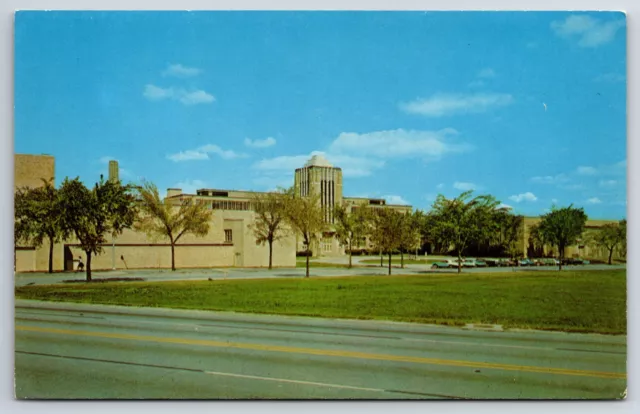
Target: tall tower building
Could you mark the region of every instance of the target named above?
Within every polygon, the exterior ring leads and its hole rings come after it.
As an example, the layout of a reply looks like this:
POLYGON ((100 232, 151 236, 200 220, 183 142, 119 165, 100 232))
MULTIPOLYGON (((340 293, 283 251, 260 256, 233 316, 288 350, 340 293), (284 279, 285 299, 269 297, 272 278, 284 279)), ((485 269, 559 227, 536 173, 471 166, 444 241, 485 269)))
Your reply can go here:
POLYGON ((120 181, 119 180, 119 171, 118 162, 115 160, 110 160, 109 163, 109 168, 108 172, 109 176, 109 181, 116 182, 120 181))
POLYGON ((341 204, 343 196, 342 189, 342 170, 330 164, 328 160, 321 155, 313 155, 303 167, 295 170, 294 188, 297 196, 305 197, 312 193, 320 195, 320 202, 325 214, 325 219, 327 223, 333 224, 335 221, 333 211, 334 207, 341 204))

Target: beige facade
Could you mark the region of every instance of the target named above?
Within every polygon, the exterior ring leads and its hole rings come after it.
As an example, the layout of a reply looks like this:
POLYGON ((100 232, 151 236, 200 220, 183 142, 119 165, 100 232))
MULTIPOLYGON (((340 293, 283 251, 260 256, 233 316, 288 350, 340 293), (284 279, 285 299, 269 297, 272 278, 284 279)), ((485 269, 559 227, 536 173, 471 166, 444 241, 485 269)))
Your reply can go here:
MULTIPOLYGON (((43 186, 43 180, 48 181, 54 179, 55 175, 55 161, 54 157, 47 155, 15 154, 14 159, 14 190, 22 187, 35 188, 43 186)), ((46 241, 45 244, 37 249, 32 246, 18 245, 15 250, 16 262, 16 271, 20 272, 25 271, 34 271, 40 269, 48 269, 48 256, 49 246, 46 241)), ((54 266, 56 265, 55 258, 55 252, 61 252, 61 246, 54 246, 54 266)), ((62 263, 62 259, 58 259, 58 265, 62 263)))
MULTIPOLYGON (((169 189, 166 196, 176 200, 193 199, 200 203, 206 203, 213 211, 209 234, 203 238, 187 235, 180 239, 175 248, 176 268, 240 267, 268 267, 268 246, 256 244, 250 225, 254 220, 255 214, 250 208, 252 192, 201 189, 195 194, 183 194, 181 189, 169 189)), ((113 240, 109 235, 100 255, 92 257, 92 270, 152 268, 171 268, 171 248, 167 238, 151 238, 145 234, 131 230, 126 231, 113 240)), ((54 158, 49 156, 15 154, 15 187, 34 187, 42 185, 42 178, 50 179, 55 177, 54 158)), ((16 251, 16 272, 48 270, 49 246, 46 242, 36 249, 32 246, 17 246, 16 251)), ((76 240, 67 240, 63 243, 54 245, 53 256, 53 270, 58 271, 75 269, 79 258, 85 261, 85 255, 76 240)), ((290 237, 273 243, 273 265, 277 267, 295 267, 295 237, 290 237)), ((117 163, 109 163, 109 179, 118 179, 117 163)))
POLYGON ((45 155, 15 154, 14 159, 14 188, 27 187, 32 188, 41 187, 43 184, 42 180, 52 180, 55 176, 55 160, 53 156, 45 155))

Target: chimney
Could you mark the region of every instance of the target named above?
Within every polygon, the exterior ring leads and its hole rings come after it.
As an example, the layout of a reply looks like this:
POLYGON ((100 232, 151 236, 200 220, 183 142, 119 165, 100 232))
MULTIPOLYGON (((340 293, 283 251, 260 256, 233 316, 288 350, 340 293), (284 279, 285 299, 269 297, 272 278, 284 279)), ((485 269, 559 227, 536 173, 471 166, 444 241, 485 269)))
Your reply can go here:
POLYGON ((109 163, 109 181, 114 182, 118 182, 119 180, 119 171, 118 162, 115 160, 110 160, 109 163))

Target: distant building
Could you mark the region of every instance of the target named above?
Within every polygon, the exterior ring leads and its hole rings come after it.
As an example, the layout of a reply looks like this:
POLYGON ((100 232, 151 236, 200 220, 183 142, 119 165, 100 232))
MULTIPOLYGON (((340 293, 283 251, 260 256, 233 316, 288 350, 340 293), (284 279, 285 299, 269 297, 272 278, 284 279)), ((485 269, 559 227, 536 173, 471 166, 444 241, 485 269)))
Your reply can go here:
MULTIPOLYGON (((328 224, 328 229, 322 236, 321 240, 310 248, 314 256, 338 256, 346 254, 344 248, 335 237, 335 218, 333 214, 335 206, 344 205, 350 214, 354 209, 363 206, 392 209, 404 212, 411 212, 411 206, 405 205, 388 205, 384 199, 347 197, 343 196, 342 168, 334 167, 323 155, 313 155, 302 168, 295 169, 294 188, 296 196, 306 197, 311 193, 320 194, 320 204, 325 216, 325 220, 328 224)), ((302 251, 304 247, 301 238, 297 242, 297 250, 302 251)), ((368 247, 369 243, 365 241, 361 247, 368 247)))

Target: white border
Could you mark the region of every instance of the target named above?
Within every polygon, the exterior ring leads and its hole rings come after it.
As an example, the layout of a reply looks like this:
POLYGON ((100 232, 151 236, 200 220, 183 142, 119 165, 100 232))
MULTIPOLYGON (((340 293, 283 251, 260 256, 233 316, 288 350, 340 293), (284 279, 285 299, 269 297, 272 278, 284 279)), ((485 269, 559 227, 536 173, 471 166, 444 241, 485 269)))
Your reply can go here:
POLYGON ((12 241, 13 137, 13 11, 18 10, 200 10, 228 9, 319 10, 607 10, 627 11, 628 89, 628 212, 633 211, 633 206, 638 206, 638 190, 631 185, 639 175, 640 168, 633 161, 639 159, 638 128, 639 116, 636 105, 640 89, 633 75, 640 72, 638 45, 637 17, 640 13, 640 0, 433 0, 429 1, 389 0, 315 0, 311 1, 277 0, 266 1, 250 0, 182 0, 178 1, 164 0, 2 0, 0 4, 0 143, 0 164, 2 185, 0 229, 0 264, 3 270, 0 279, 0 291, 2 307, 0 346, 2 358, 0 373, 0 410, 9 413, 85 413, 90 409, 93 413, 136 412, 172 413, 178 409, 186 409, 193 413, 212 411, 235 412, 248 412, 259 411, 264 414, 277 414, 324 413, 328 410, 353 413, 379 413, 390 410, 400 410, 404 412, 491 413, 537 413, 543 410, 548 413, 640 413, 640 387, 637 351, 640 347, 638 323, 640 307, 634 299, 640 298, 640 269, 636 258, 640 256, 639 232, 640 220, 636 221, 636 215, 628 214, 629 233, 628 300, 629 325, 628 336, 629 367, 627 400, 622 402, 463 402, 418 403, 332 402, 68 402, 22 402, 13 400, 13 265, 12 241))

